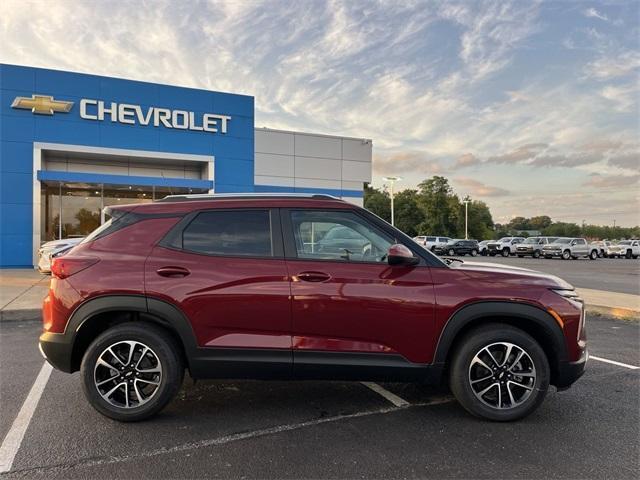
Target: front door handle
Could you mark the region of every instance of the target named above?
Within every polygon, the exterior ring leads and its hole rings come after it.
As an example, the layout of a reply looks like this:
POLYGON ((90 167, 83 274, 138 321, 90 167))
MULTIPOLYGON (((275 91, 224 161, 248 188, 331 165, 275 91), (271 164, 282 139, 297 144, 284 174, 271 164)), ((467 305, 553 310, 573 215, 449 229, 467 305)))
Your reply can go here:
POLYGON ((185 277, 189 275, 190 271, 186 268, 175 266, 166 266, 157 269, 156 271, 158 275, 165 277, 173 278, 180 277, 185 277))
POLYGON ((322 272, 310 271, 302 272, 297 275, 297 278, 302 281, 311 282, 324 282, 328 281, 331 277, 329 274, 322 272))

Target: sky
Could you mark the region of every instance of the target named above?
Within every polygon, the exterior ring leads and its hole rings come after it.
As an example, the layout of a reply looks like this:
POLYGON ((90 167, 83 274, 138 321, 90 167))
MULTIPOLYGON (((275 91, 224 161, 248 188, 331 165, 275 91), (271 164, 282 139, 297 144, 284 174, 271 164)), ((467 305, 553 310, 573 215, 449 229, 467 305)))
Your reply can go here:
POLYGON ((3 0, 0 4, 0 62, 66 70, 254 95, 256 126, 369 138, 373 141, 373 186, 382 187, 386 175, 402 176, 395 189, 412 188, 433 174, 447 177, 458 194, 487 202, 497 223, 505 223, 515 216, 550 215, 554 220, 625 226, 640 225, 640 3, 615 1, 499 2, 463 1, 230 1, 47 1, 3 0))

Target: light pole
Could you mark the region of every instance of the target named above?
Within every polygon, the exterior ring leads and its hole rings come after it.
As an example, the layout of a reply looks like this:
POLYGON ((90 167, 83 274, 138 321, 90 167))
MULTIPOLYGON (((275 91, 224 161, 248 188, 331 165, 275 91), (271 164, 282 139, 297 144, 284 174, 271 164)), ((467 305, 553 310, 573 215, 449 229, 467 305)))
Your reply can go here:
POLYGON ((468 205, 470 201, 468 198, 464 198, 466 199, 462 201, 465 205, 465 240, 468 240, 468 205))
POLYGON ((390 176, 382 178, 386 181, 390 182, 390 187, 391 209, 391 224, 394 225, 394 183, 403 179, 400 177, 394 176, 390 176))

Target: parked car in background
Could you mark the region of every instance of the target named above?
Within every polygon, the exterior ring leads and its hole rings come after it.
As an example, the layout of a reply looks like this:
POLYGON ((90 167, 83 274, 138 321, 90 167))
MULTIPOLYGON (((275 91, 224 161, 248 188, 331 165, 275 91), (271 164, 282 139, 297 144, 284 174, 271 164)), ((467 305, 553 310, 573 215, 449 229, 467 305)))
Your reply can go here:
POLYGON ((479 254, 485 257, 488 253, 488 244, 492 242, 494 242, 494 240, 484 240, 478 243, 479 254))
POLYGON ((452 240, 450 237, 428 236, 419 236, 414 238, 414 240, 428 250, 433 251, 436 246, 443 245, 452 240))
POLYGON ((51 273, 51 259, 52 255, 57 254, 69 249, 78 244, 85 238, 83 237, 75 237, 73 238, 69 238, 51 241, 42 244, 37 253, 37 260, 38 258, 37 267, 41 273, 51 273))
POLYGON ((590 244, 597 249, 599 258, 602 258, 607 256, 607 250, 610 245, 613 243, 607 240, 603 240, 601 241, 595 241, 590 244))
POLYGON ((439 255, 447 255, 451 256, 455 255, 459 255, 463 256, 468 254, 472 256, 477 256, 479 251, 478 242, 474 240, 454 239, 445 244, 434 248, 433 252, 439 255))
POLYGON ((171 196, 153 203, 106 207, 110 219, 69 252, 53 261, 51 286, 43 304, 43 326, 39 350, 56 369, 76 375, 90 404, 101 414, 120 421, 139 421, 160 412, 179 392, 186 370, 192 379, 233 378, 304 380, 409 381, 447 383, 462 406, 477 417, 506 422, 527 416, 542 403, 550 385, 566 389, 583 374, 588 357, 583 303, 573 287, 558 277, 521 268, 461 262, 447 265, 395 228, 364 209, 325 195, 276 195, 270 196, 234 195, 171 196), (345 228, 366 239, 367 249, 346 259, 341 252, 330 253, 307 249, 317 231, 330 231, 331 226, 345 228))
POLYGON ((553 243, 543 246, 543 253, 546 258, 559 257, 565 260, 587 257, 593 260, 598 259, 598 252, 596 247, 590 244, 583 238, 579 238, 559 237, 553 243))
POLYGON ((552 243, 556 240, 557 237, 546 237, 542 236, 540 237, 531 237, 527 238, 521 243, 517 244, 516 249, 516 255, 521 258, 525 256, 531 256, 534 258, 539 258, 542 254, 542 248, 546 245, 552 243))
POLYGON ((497 241, 488 243, 488 251, 489 255, 494 256, 500 254, 504 257, 515 254, 517 245, 521 243, 525 240, 524 237, 503 237, 497 241))
POLYGON ((607 256, 611 258, 623 258, 631 259, 629 258, 637 259, 640 254, 640 240, 622 240, 616 244, 612 244, 608 246, 607 251, 607 256))

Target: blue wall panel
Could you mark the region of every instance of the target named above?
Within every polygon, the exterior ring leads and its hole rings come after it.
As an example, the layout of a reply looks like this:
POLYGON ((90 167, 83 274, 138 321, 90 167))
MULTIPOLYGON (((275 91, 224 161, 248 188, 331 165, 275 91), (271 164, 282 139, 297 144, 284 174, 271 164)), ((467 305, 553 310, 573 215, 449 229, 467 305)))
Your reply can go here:
MULTIPOLYGON (((253 191, 254 173, 254 98, 247 96, 67 72, 0 64, 0 267, 32 265, 33 142, 38 142, 207 155, 215 157, 215 190, 222 192, 236 192, 253 191), (163 108, 193 111, 199 120, 204 112, 231 116, 227 134, 173 129, 158 127, 112 123, 107 115, 104 121, 85 120, 79 116, 81 98, 103 100, 107 106, 111 102, 140 105, 144 111, 151 106, 163 108), (34 94, 51 95, 57 100, 73 101, 74 105, 70 113, 57 113, 51 116, 33 114, 30 110, 10 108, 15 96, 29 97, 34 94)), ((89 182, 98 178, 87 174, 85 180, 89 182)))

